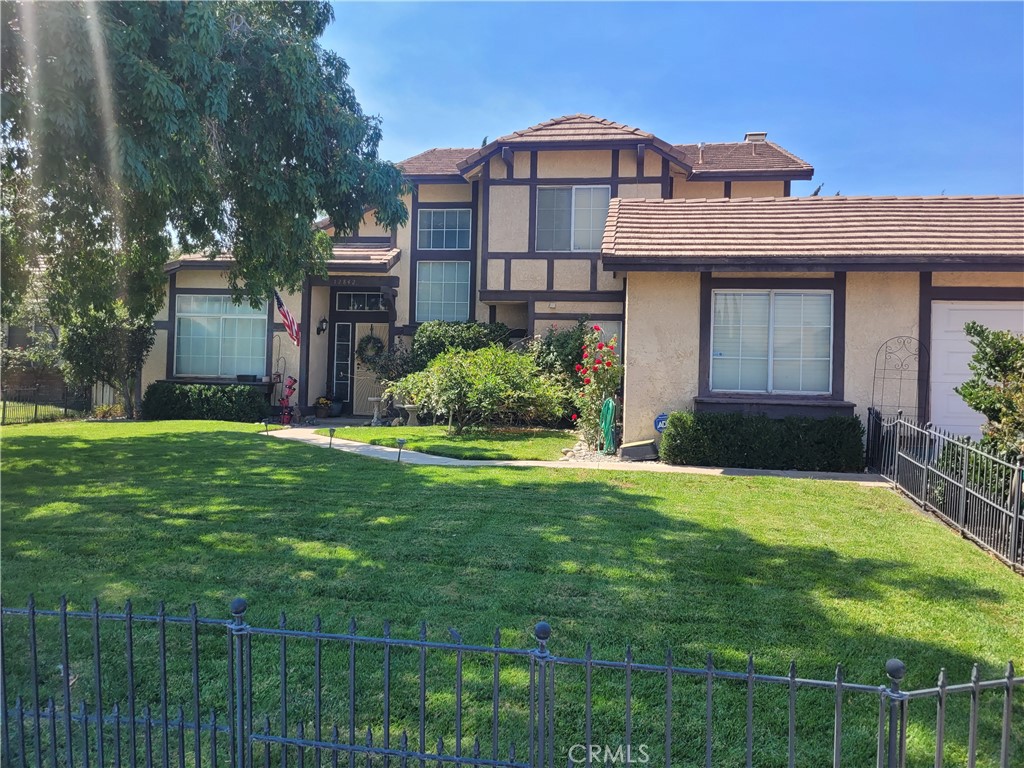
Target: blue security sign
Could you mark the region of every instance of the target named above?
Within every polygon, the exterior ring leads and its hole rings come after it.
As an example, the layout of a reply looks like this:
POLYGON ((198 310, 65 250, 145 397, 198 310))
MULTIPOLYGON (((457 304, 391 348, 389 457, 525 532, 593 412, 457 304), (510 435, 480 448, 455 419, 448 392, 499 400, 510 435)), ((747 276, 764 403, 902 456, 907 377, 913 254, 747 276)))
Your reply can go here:
POLYGON ((667 425, 668 419, 668 414, 662 413, 655 418, 654 422, 654 426, 657 432, 660 433, 664 432, 667 425))

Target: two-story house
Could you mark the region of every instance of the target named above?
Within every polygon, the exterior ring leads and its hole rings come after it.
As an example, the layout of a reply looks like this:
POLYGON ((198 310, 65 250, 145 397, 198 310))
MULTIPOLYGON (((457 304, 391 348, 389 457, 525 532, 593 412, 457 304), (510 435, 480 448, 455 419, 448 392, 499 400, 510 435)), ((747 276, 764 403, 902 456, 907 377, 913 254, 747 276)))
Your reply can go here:
MULTIPOLYGON (((343 401, 349 414, 372 413, 373 376, 356 361, 356 344, 370 332, 390 344, 428 320, 500 321, 527 337, 587 316, 623 339, 626 368, 624 415, 626 440, 653 437, 655 416, 679 408, 766 410, 775 413, 860 413, 876 402, 874 369, 877 351, 892 337, 932 345, 932 301, 972 301, 975 315, 1012 328, 1024 308, 1022 198, 979 199, 975 204, 905 205, 890 197, 859 205, 842 198, 789 199, 792 181, 812 178, 811 165, 756 132, 732 143, 672 144, 647 132, 588 115, 564 116, 506 135, 480 148, 428 150, 400 163, 411 185, 409 224, 396 231, 383 231, 368 213, 355 235, 337 238, 326 278, 309 277, 300 292, 283 297, 304 331, 298 349, 288 340, 271 301, 263 311, 231 305, 223 273, 226 262, 184 258, 168 264, 168 298, 144 379, 233 381, 238 374, 297 376, 297 401, 305 407, 322 393, 343 401)), ((928 362, 922 362, 918 380, 901 402, 927 418, 927 402, 949 395, 932 393, 928 362)), ((329 220, 317 223, 333 235, 329 220)))

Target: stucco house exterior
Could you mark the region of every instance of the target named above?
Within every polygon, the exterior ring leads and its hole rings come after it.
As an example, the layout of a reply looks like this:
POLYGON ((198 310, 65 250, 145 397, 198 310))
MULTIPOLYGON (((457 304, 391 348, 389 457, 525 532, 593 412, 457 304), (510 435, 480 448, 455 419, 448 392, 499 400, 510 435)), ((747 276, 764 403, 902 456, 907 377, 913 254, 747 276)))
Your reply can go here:
MULTIPOLYGON (((373 376, 356 361, 355 346, 368 332, 393 345, 428 320, 500 321, 526 337, 574 322, 584 314, 622 338, 627 373, 624 390, 624 439, 652 438, 657 414, 685 408, 768 410, 772 413, 860 413, 871 405, 875 352, 891 337, 912 337, 930 345, 937 327, 955 326, 969 315, 1012 327, 1024 321, 1024 198, 924 199, 791 198, 791 181, 812 179, 813 166, 756 132, 732 143, 673 144, 639 129, 587 115, 570 115, 512 133, 479 148, 428 150, 400 163, 411 185, 409 224, 396 231, 383 231, 368 211, 356 234, 336 238, 327 278, 310 276, 299 293, 281 295, 303 329, 301 347, 292 345, 271 303, 259 312, 229 303, 224 261, 183 257, 168 264, 167 303, 157 323, 157 341, 144 370, 144 380, 234 382, 238 373, 267 377, 296 375, 300 407, 325 394, 343 400, 348 413, 372 413, 373 376)), ((936 402, 934 373, 923 368, 915 391, 926 419, 936 402)), ((329 220, 316 223, 333 235, 329 220)))

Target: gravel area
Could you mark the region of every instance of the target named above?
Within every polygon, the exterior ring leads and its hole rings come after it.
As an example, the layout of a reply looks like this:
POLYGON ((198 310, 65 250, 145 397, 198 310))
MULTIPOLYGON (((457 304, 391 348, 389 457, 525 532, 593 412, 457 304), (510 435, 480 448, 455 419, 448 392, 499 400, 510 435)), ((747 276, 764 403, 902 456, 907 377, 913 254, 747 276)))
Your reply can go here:
POLYGON ((563 456, 558 460, 566 462, 620 462, 621 460, 617 454, 608 455, 597 451, 590 450, 584 442, 578 442, 572 449, 563 449, 563 456))

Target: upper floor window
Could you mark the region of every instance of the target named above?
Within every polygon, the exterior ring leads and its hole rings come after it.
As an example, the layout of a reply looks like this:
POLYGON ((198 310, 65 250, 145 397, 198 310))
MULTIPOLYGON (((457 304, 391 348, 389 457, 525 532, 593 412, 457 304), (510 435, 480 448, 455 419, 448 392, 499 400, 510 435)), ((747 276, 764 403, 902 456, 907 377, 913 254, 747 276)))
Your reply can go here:
POLYGON ((418 249, 423 250, 469 250, 471 241, 471 210, 467 208, 463 209, 438 209, 420 208, 418 212, 418 249))
POLYGON ((711 348, 711 390, 729 392, 831 394, 833 295, 831 291, 747 290, 718 290, 713 292, 713 314, 711 348))
POLYGON ((239 374, 251 374, 260 375, 266 372, 267 350, 267 310, 254 309, 247 304, 235 305, 227 295, 200 295, 180 294, 176 297, 175 316, 175 353, 174 373, 178 376, 234 377, 239 374))
POLYGON ((469 320, 470 290, 470 261, 420 261, 417 265, 416 306, 416 322, 425 322, 435 320, 463 322, 469 320))
POLYGON ((537 192, 537 212, 536 251, 580 251, 595 252, 600 250, 610 197, 610 186, 575 186, 571 187, 540 187, 537 192))

